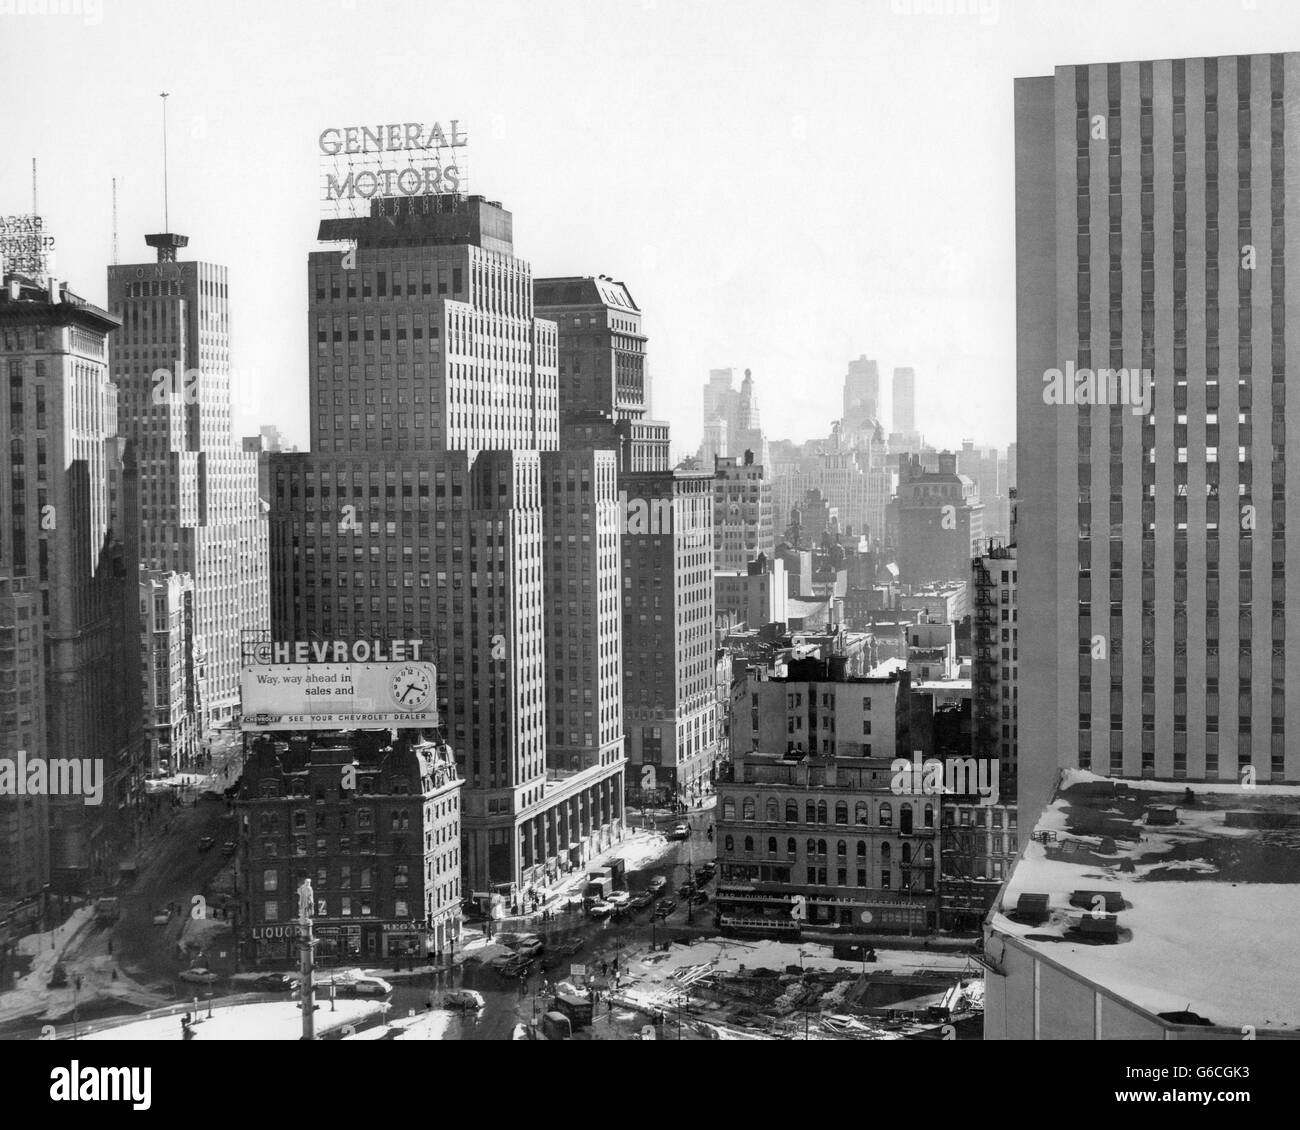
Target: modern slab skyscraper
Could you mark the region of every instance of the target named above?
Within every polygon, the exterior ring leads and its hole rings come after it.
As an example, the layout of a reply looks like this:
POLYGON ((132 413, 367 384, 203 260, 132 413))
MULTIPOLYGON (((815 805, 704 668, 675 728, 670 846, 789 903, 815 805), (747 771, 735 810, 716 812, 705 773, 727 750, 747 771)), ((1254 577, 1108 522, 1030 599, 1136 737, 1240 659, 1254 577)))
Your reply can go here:
MULTIPOLYGON (((271 456, 273 627, 277 639, 424 639, 437 659, 439 715, 462 776, 462 894, 493 890, 516 899, 527 886, 545 883, 622 834, 622 730, 608 703, 570 702, 566 690, 581 685, 577 666, 617 666, 606 645, 597 649, 578 635, 551 656, 574 674, 555 686, 566 693, 555 762, 548 772, 547 592, 563 601, 595 582, 601 561, 616 563, 613 460, 559 457, 557 341, 555 323, 534 317, 531 266, 514 254, 511 213, 480 196, 441 195, 373 199, 369 216, 323 221, 321 240, 355 240, 355 263, 338 250, 314 251, 308 261, 311 452, 271 456), (549 519, 570 513, 592 517, 597 539, 548 547, 565 558, 546 567, 549 519)), ((602 585, 603 628, 614 622, 617 593, 602 585)))
POLYGON ((191 574, 195 589, 195 635, 200 673, 201 725, 228 722, 240 706, 240 641, 244 630, 265 630, 269 620, 267 517, 259 495, 257 454, 245 452, 233 433, 228 282, 226 267, 201 261, 176 262, 176 251, 189 243, 186 236, 163 232, 145 238, 157 251, 157 262, 108 267, 109 308, 123 323, 111 340, 111 374, 118 388, 120 433, 133 442, 139 463, 141 491, 141 562, 151 570, 191 574))
POLYGON ((1288 388, 1288 372, 1300 359, 1300 320, 1283 316, 1300 270, 1300 210, 1286 195, 1300 168, 1300 54, 1280 54, 1059 67, 1053 75, 1016 82, 1017 254, 1021 803, 1030 823, 1049 796, 1059 766, 1119 776, 1232 782, 1248 768, 1260 783, 1300 780, 1300 694, 1295 689, 1300 637, 1300 556, 1285 527, 1300 503, 1300 464, 1287 458, 1288 436, 1300 434, 1300 396, 1288 388))

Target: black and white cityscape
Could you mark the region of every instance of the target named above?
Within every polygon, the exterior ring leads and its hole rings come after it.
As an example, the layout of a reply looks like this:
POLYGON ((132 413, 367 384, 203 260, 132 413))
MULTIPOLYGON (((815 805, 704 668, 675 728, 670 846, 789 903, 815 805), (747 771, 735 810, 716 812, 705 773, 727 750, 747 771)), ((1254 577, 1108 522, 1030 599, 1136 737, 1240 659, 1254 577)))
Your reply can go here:
MULTIPOLYGON (((152 0, 0 0, 0 453, 0 1038, 15 1041, 1114 1041, 1256 1043, 1300 1037, 1300 614, 1300 543, 1285 534, 1299 501, 1300 315, 1300 37, 1282 0, 1152 4, 1010 0, 518 0, 181 5, 152 0)), ((1107 1102, 1250 1102, 1242 1077, 1168 1079, 1131 1052, 1107 1102)), ((49 1097, 129 1100, 67 1049, 49 1097)))

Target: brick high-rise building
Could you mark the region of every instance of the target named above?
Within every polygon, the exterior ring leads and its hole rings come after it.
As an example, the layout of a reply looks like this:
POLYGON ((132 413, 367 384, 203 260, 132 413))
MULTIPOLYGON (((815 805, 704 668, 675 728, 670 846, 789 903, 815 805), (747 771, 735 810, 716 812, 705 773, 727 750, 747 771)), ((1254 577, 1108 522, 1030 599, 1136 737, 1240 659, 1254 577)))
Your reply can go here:
MULTIPOLYGON (((131 459, 118 440, 118 399, 108 371, 108 335, 117 329, 119 320, 50 280, 45 286, 10 274, 0 292, 0 367, 9 388, 9 411, 0 416, 0 446, 9 453, 9 472, 0 477, 0 512, 5 515, 0 544, 0 578, 9 583, 0 622, 13 624, 15 648, 43 636, 42 663, 17 673, 19 696, 12 708, 18 723, 14 736, 36 738, 34 727, 44 724, 44 756, 91 763, 104 789, 99 803, 87 803, 84 795, 50 795, 47 805, 50 882, 68 891, 108 880, 131 835, 130 812, 142 793, 136 556, 136 478, 131 459), (24 613, 40 616, 40 624, 24 629, 24 613), (34 717, 43 699, 44 719, 34 717)), ((30 840, 31 825, 24 813, 22 838, 30 840)), ((3 803, 24 803, 23 798, 5 798, 3 803)))
POLYGON ((1300 695, 1294 692, 1300 648, 1300 601, 1300 557, 1285 531, 1300 503, 1300 463, 1287 457, 1288 437, 1300 428, 1300 397, 1288 394, 1288 371, 1300 353, 1300 324, 1285 315, 1300 268, 1300 236, 1292 186, 1300 160, 1300 53, 1061 66, 1052 75, 1018 80, 1015 89, 1017 226, 1019 597, 1030 630, 1021 642, 1021 805, 1031 824, 1052 792, 1060 766, 1116 776, 1237 782, 1248 768, 1259 782, 1300 781, 1300 695))
POLYGON ((716 728, 714 692, 714 606, 713 473, 673 471, 630 473, 619 478, 627 504, 623 537, 624 709, 628 734, 628 781, 634 790, 674 793, 683 800, 698 796, 711 779, 716 757, 716 728))
POLYGON ((257 454, 246 452, 233 432, 228 277, 224 266, 200 261, 176 262, 176 252, 189 242, 184 235, 165 233, 145 237, 157 251, 157 262, 108 267, 109 308, 123 322, 111 345, 111 373, 119 392, 121 434, 133 444, 139 464, 141 491, 141 560, 147 568, 164 573, 188 573, 194 580, 196 648, 200 659, 201 728, 229 721, 239 709, 240 642, 244 631, 265 630, 269 617, 266 511, 260 498, 257 454))
POLYGON ((743 458, 719 457, 715 462, 713 534, 716 570, 743 572, 759 554, 774 557, 776 543, 771 484, 762 465, 756 463, 753 451, 746 451, 743 458))
MULTIPOLYGON (((622 834, 622 767, 607 722, 556 751, 555 772, 548 772, 546 584, 586 580, 588 546, 547 573, 547 499, 541 461, 560 449, 556 325, 535 317, 530 266, 514 255, 511 214, 480 197, 440 196, 372 200, 370 216, 322 222, 321 240, 355 240, 355 267, 346 268, 342 251, 314 251, 309 258, 312 453, 272 455, 273 634, 280 639, 422 638, 432 642, 437 665, 439 711, 463 780, 462 863, 467 893, 495 893, 520 902, 527 887, 546 883, 622 834), (576 773, 569 768, 575 749, 587 764, 576 773)), ((577 521, 581 490, 571 499, 577 521)))
POLYGON ((880 413, 880 388, 878 363, 863 356, 849 362, 843 386, 843 424, 848 431, 856 431, 877 419, 880 413))
MULTIPOLYGON (((44 654, 40 593, 33 578, 4 576, 0 578, 0 757, 17 765, 19 752, 25 753, 29 763, 46 760, 46 732, 44 654)), ((0 905, 37 894, 50 880, 49 820, 48 799, 45 795, 21 796, 5 794, 0 799, 0 905)))

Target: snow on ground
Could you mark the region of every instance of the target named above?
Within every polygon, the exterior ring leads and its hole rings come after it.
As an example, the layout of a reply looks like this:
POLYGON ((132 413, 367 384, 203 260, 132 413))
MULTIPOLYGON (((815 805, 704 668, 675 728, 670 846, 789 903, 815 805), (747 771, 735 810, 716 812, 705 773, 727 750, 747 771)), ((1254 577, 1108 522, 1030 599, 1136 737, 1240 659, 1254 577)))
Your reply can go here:
MULTIPOLYGON (((302 1035, 302 1015, 293 1001, 277 1001, 223 1007, 215 1003, 209 1019, 206 1007, 200 1007, 192 1028, 194 1040, 297 1040, 302 1035)), ((180 1040, 183 1033, 180 1014, 144 1018, 125 1024, 108 1027, 80 1037, 91 1040, 180 1040)), ((315 1015, 316 1037, 347 1024, 355 1024, 372 1017, 383 1009, 383 1004, 373 1001, 337 1000, 332 1009, 329 1002, 320 1002, 315 1015)))
POLYGON ((343 1038, 347 1040, 381 1041, 388 1039, 421 1039, 438 1040, 443 1039, 454 1018, 454 1014, 448 1010, 438 1009, 390 1020, 387 1024, 373 1027, 343 1038))

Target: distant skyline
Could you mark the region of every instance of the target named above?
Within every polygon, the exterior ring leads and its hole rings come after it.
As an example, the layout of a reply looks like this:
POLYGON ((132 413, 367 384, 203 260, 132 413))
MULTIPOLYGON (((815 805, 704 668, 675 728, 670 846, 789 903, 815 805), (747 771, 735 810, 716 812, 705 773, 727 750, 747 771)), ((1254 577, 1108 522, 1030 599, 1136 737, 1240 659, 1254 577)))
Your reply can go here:
POLYGON ((468 191, 499 201, 514 215, 516 252, 540 275, 607 274, 626 282, 644 312, 654 415, 671 421, 674 459, 699 445, 702 389, 711 368, 752 369, 768 438, 803 440, 829 433, 849 360, 864 354, 880 363, 884 423, 890 424, 890 373, 900 365, 917 370, 916 425, 936 446, 957 448, 964 437, 1003 447, 1015 439, 1012 79, 1079 62, 1298 49, 1293 0, 1050 3, 1043 0, 707 0, 483 0, 470 6, 389 0, 178 5, 156 0, 103 0, 64 15, 17 12, 35 4, 0 3, 1 213, 31 211, 31 157, 39 160, 39 207, 57 241, 55 274, 92 301, 104 303, 112 240, 110 178, 118 176, 118 261, 153 261, 142 236, 162 229, 161 91, 168 91, 171 228, 191 237, 185 256, 230 267, 236 410, 242 434, 273 422, 298 446, 307 444, 307 264, 321 211, 315 139, 326 126, 457 119, 469 136, 468 191))

